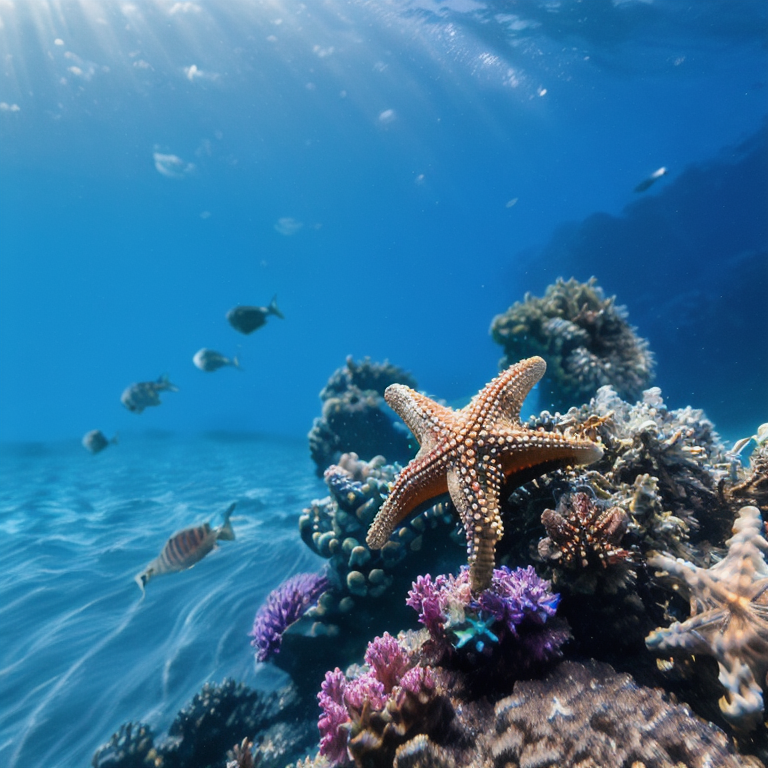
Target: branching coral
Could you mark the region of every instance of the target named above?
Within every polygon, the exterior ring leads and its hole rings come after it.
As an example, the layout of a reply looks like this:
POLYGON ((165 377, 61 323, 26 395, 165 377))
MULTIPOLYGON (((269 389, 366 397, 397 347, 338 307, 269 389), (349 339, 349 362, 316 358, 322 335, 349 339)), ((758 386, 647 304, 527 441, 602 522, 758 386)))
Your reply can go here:
POLYGON ((600 386, 611 385, 624 397, 635 400, 652 380, 654 361, 646 340, 639 338, 626 319, 626 308, 615 305, 615 297, 606 298, 593 277, 587 283, 559 280, 547 288, 544 297, 539 298, 526 294, 524 301, 515 303, 508 311, 495 317, 491 326, 492 338, 504 347, 505 355, 501 362, 502 369, 517 360, 537 354, 547 360, 548 374, 542 384, 542 401, 561 410, 583 402, 594 395, 600 386))
POLYGON ((707 570, 681 560, 659 555, 649 559, 649 565, 660 570, 685 585, 690 593, 691 616, 688 620, 654 632, 645 641, 650 649, 675 653, 706 654, 716 657, 720 671, 719 678, 727 693, 719 703, 724 716, 738 728, 750 730, 760 723, 763 707, 762 687, 768 672, 768 564, 765 559, 768 547, 759 510, 755 507, 743 507, 734 526, 734 535, 728 542, 728 555, 707 570))
POLYGON ((453 715, 445 695, 438 691, 432 668, 418 665, 414 656, 387 632, 369 644, 365 657, 367 668, 356 676, 347 676, 337 668, 327 673, 318 697, 322 712, 318 724, 321 736, 319 753, 335 764, 344 764, 353 759, 358 766, 390 766, 397 747, 418 733, 441 732, 453 715))
POLYGON ((401 382, 415 387, 416 383, 412 376, 403 370, 386 362, 382 364, 373 363, 367 358, 358 364, 349 357, 345 366, 334 373, 320 394, 323 403, 322 416, 315 420, 309 435, 310 451, 319 475, 330 465, 338 461, 341 454, 352 451, 367 459, 382 453, 394 461, 407 461, 414 452, 407 432, 394 420, 383 399, 384 390, 390 383, 401 382))

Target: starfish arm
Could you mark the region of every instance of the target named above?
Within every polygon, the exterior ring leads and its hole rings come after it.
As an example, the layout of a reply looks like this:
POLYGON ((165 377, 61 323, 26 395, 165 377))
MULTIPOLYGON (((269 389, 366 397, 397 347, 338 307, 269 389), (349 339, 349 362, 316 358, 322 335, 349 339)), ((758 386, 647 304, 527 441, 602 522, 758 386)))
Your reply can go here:
POLYGON ((473 411, 477 410, 482 420, 488 419, 492 421, 501 418, 505 418, 515 422, 519 421, 521 409, 524 401, 532 388, 542 377, 546 370, 546 362, 540 357, 531 357, 512 365, 486 385, 474 399, 471 405, 473 411))
POLYGON ((477 593, 490 586, 495 562, 495 547, 503 532, 499 503, 499 491, 495 482, 481 484, 471 470, 465 473, 451 469, 447 474, 448 491, 460 517, 467 538, 468 558, 470 569, 470 583, 473 592, 477 593))
POLYGON ((597 443, 550 432, 526 431, 508 427, 498 429, 496 435, 487 439, 487 456, 492 461, 497 457, 508 489, 529 481, 532 470, 535 478, 548 471, 567 466, 590 464, 600 459, 604 453, 597 443))
POLYGON ((387 387, 384 394, 385 399, 389 406, 402 418, 406 425, 415 436, 425 452, 430 450, 437 444, 437 437, 454 418, 454 412, 450 408, 440 405, 428 397, 402 384, 394 384, 387 387))
POLYGON ((447 493, 448 489, 445 477, 445 470, 440 468, 439 463, 435 464, 430 456, 414 460, 400 473, 389 494, 370 526, 366 541, 370 549, 379 549, 384 546, 397 526, 418 507, 447 493))

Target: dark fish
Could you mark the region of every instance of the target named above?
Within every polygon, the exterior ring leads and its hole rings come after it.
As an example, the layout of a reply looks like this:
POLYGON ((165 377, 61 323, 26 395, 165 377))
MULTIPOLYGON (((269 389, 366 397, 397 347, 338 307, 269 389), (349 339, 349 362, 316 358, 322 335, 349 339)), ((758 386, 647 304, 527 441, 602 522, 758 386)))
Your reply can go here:
POLYGON ((656 180, 667 174, 668 170, 664 167, 661 167, 637 185, 633 190, 637 193, 644 192, 654 184, 656 180))
POLYGON ((88 432, 82 439, 82 445, 93 454, 98 453, 106 448, 111 444, 117 444, 118 439, 116 434, 110 441, 100 430, 96 429, 88 432))
POLYGON ((201 370, 207 372, 211 372, 226 366, 232 366, 242 370, 238 359, 236 356, 230 359, 215 351, 207 348, 202 348, 193 356, 193 363, 201 370))
POLYGON ((159 556, 155 559, 140 573, 134 579, 143 592, 146 585, 153 577, 185 570, 192 567, 215 548, 217 540, 235 540, 235 534, 230 521, 230 516, 236 505, 233 502, 223 514, 223 524, 215 529, 208 523, 185 529, 175 534, 168 540, 159 556))
POLYGON ((135 383, 126 388, 121 396, 121 403, 130 411, 136 413, 141 413, 145 408, 160 405, 159 391, 168 391, 177 392, 178 388, 169 381, 167 375, 163 375, 155 382, 143 382, 135 383))
POLYGON ((238 306, 228 311, 226 317, 231 326, 236 330, 244 334, 249 334, 261 327, 265 324, 268 316, 274 315, 284 320, 283 315, 277 307, 275 295, 270 303, 268 307, 244 306, 238 306))

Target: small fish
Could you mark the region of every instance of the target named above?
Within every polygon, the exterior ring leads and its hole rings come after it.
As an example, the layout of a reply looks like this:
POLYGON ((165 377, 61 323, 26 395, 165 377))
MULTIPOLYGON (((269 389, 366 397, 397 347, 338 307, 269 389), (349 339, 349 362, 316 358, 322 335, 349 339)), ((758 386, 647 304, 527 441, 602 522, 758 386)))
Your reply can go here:
POLYGON ((143 382, 135 383, 126 388, 121 396, 121 403, 130 411, 136 413, 140 413, 147 407, 160 405, 159 392, 164 391, 178 392, 178 388, 170 382, 167 375, 163 375, 155 382, 143 382))
POLYGON ((229 517, 237 504, 232 503, 223 514, 223 524, 215 529, 208 523, 188 528, 176 533, 168 540, 159 556, 149 563, 145 569, 134 578, 143 593, 147 583, 156 576, 182 571, 192 567, 215 548, 217 540, 235 540, 235 534, 229 517))
POLYGON ((643 192, 650 188, 657 180, 668 173, 666 167, 661 167, 641 182, 634 188, 634 192, 638 193, 643 192))
POLYGON ((215 351, 207 348, 202 348, 194 355, 193 360, 194 365, 203 371, 208 372, 214 371, 226 366, 232 366, 242 370, 239 360, 236 356, 230 359, 215 351))
POLYGON ((244 334, 249 334, 261 327, 265 324, 269 315, 274 315, 284 320, 283 315, 277 307, 275 295, 268 307, 244 306, 237 306, 228 311, 226 317, 231 326, 236 330, 244 334))
POLYGON ((82 446, 93 454, 97 454, 106 448, 111 444, 118 444, 118 438, 116 434, 110 441, 100 430, 96 429, 88 432, 82 439, 82 446))

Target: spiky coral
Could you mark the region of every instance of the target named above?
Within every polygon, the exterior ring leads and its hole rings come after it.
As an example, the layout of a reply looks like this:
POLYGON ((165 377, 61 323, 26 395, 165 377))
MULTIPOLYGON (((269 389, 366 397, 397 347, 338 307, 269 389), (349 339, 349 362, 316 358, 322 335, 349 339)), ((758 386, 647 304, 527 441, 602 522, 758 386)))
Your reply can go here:
POLYGON ((708 569, 704 569, 682 560, 663 556, 649 558, 650 565, 686 585, 691 597, 691 616, 688 620, 654 632, 645 640, 649 648, 662 651, 712 655, 717 660, 720 670, 719 679, 726 689, 726 695, 719 703, 724 716, 737 727, 748 730, 758 726, 763 708, 762 685, 768 672, 768 563, 766 559, 768 544, 763 534, 763 522, 757 507, 743 507, 734 525, 734 536, 728 540, 728 556, 708 569))
POLYGON ((541 386, 544 402, 560 409, 581 403, 593 396, 600 386, 611 385, 624 397, 634 399, 651 383, 654 361, 646 340, 639 338, 627 321, 626 308, 615 305, 615 297, 606 298, 594 277, 584 284, 572 278, 566 282, 561 279, 547 288, 544 297, 540 298, 526 294, 524 301, 515 303, 508 311, 495 317, 491 326, 492 338, 504 347, 505 355, 500 364, 503 369, 516 360, 538 354, 547 361, 548 373, 541 386))
POLYGON ((287 628, 303 616, 317 601, 320 596, 329 586, 329 581, 323 573, 302 573, 289 578, 268 595, 265 602, 256 614, 250 635, 253 639, 250 644, 256 648, 256 661, 265 662, 274 654, 279 653, 282 637, 287 628))

